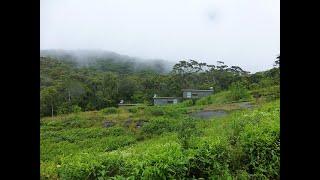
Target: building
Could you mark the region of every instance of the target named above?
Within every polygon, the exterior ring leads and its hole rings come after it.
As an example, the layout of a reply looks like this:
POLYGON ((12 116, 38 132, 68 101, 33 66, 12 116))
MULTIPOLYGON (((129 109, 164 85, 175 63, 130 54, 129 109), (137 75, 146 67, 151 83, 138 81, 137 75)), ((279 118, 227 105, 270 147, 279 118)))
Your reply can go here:
POLYGON ((179 102, 179 98, 175 97, 153 97, 154 103, 154 105, 160 105, 173 104, 177 104, 179 102))
POLYGON ((213 90, 211 87, 210 90, 205 90, 189 89, 182 89, 183 93, 183 98, 186 99, 195 99, 200 98, 211 95, 212 93, 213 95, 213 90))

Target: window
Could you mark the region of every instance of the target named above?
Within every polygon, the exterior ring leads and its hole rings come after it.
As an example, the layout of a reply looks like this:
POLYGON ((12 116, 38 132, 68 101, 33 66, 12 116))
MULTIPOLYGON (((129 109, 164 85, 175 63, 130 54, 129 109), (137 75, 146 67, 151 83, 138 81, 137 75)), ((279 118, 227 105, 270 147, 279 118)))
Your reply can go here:
POLYGON ((169 104, 173 104, 173 100, 168 100, 167 103, 169 104))
POLYGON ((191 98, 191 92, 187 92, 187 98, 191 98))

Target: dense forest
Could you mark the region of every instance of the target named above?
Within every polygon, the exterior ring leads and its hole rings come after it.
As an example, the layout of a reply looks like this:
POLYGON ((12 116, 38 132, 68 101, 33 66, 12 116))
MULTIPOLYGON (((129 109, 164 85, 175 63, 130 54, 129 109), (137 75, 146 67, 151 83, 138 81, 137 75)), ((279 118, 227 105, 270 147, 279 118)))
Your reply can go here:
POLYGON ((40 116, 51 116, 81 111, 97 110, 108 107, 116 107, 120 100, 124 100, 125 103, 137 103, 152 104, 152 98, 154 94, 161 96, 181 96, 181 89, 185 88, 208 89, 212 86, 216 93, 236 87, 240 87, 249 90, 261 89, 267 87, 276 86, 280 84, 280 71, 279 67, 280 61, 280 54, 275 59, 274 68, 263 72, 258 72, 253 74, 244 70, 240 67, 227 65, 222 61, 217 61, 217 64, 213 65, 195 60, 181 60, 174 65, 162 60, 153 60, 145 61, 113 53, 84 52, 77 54, 67 51, 41 51, 40 62, 40 106, 40 116))

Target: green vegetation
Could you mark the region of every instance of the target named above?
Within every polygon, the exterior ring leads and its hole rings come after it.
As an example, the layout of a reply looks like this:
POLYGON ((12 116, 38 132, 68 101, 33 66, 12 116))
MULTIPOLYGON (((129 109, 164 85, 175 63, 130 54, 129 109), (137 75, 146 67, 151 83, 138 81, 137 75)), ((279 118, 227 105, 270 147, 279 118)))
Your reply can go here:
POLYGON ((250 97, 250 95, 248 91, 242 83, 238 82, 234 83, 232 83, 230 87, 230 91, 228 95, 228 99, 232 101, 248 101, 250 97))
POLYGON ((280 104, 279 77, 280 69, 276 67, 268 71, 253 74, 249 74, 235 66, 228 68, 221 61, 218 67, 194 61, 182 61, 175 65, 171 73, 160 75, 156 73, 142 74, 136 72, 130 75, 112 72, 104 72, 103 68, 79 67, 67 61, 42 58, 41 114, 40 139, 41 179, 184 179, 280 179, 280 104), (150 106, 149 101, 153 94, 162 95, 180 93, 180 88, 188 86, 196 88, 203 88, 214 87, 216 93, 195 101, 187 100, 180 103, 163 106, 150 106), (201 119, 190 115, 196 111, 223 110, 228 113, 224 116, 201 119), (133 103, 141 103, 137 106, 121 107, 115 107, 119 99, 124 99, 133 103), (244 108, 240 105, 244 101, 249 101, 253 108, 244 108), (214 82, 208 77, 215 77, 214 82))
POLYGON ((113 114, 118 112, 118 109, 114 107, 109 107, 111 108, 105 108, 101 110, 100 111, 105 114, 113 114))
MULTIPOLYGON (((223 61, 218 61, 216 65, 211 65, 193 60, 185 61, 179 61, 168 74, 163 71, 157 71, 157 68, 162 69, 165 65, 157 62, 152 69, 148 68, 141 64, 134 65, 134 61, 107 57, 91 57, 90 61, 85 65, 80 64, 74 59, 66 55, 58 58, 48 56, 40 58, 40 116, 43 117, 64 114, 81 111, 89 111, 112 107, 117 107, 117 105, 122 99, 126 103, 139 103, 147 105, 152 105, 152 98, 154 94, 161 96, 174 96, 181 97, 181 89, 191 88, 198 89, 208 89, 212 87, 215 93, 230 91, 225 95, 229 98, 222 97, 219 101, 229 100, 233 101, 244 100, 249 100, 248 91, 253 91, 274 86, 279 86, 279 78, 280 72, 279 67, 275 67, 267 71, 251 74, 237 66, 226 66, 223 61), (140 67, 137 70, 136 66, 140 67)), ((212 100, 208 99, 208 102, 202 102, 205 104, 211 103, 212 100)))
POLYGON ((132 177, 140 179, 183 178, 238 178, 279 179, 280 140, 279 135, 279 99, 261 105, 253 110, 243 110, 233 111, 225 117, 202 121, 188 117, 187 111, 198 108, 197 106, 181 107, 180 104, 163 107, 163 114, 153 115, 160 107, 151 107, 139 108, 134 114, 126 110, 121 110, 119 119, 114 119, 116 125, 106 128, 102 127, 104 120, 116 116, 108 115, 94 111, 51 118, 42 118, 41 123, 41 177, 52 179, 77 179, 117 177, 132 177), (144 114, 145 122, 141 129, 131 125, 141 118, 138 114, 144 114), (128 115, 132 117, 132 124, 124 127, 122 118, 128 115))

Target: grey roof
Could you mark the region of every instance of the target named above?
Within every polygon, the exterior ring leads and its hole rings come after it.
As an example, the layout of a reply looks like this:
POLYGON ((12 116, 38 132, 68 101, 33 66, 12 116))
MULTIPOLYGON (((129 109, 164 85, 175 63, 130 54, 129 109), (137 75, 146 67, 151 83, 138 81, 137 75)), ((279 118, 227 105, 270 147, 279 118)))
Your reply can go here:
POLYGON ((155 99, 178 99, 178 97, 152 97, 155 99))
POLYGON ((213 90, 205 90, 191 89, 182 89, 182 91, 200 91, 209 92, 213 92, 213 90))

